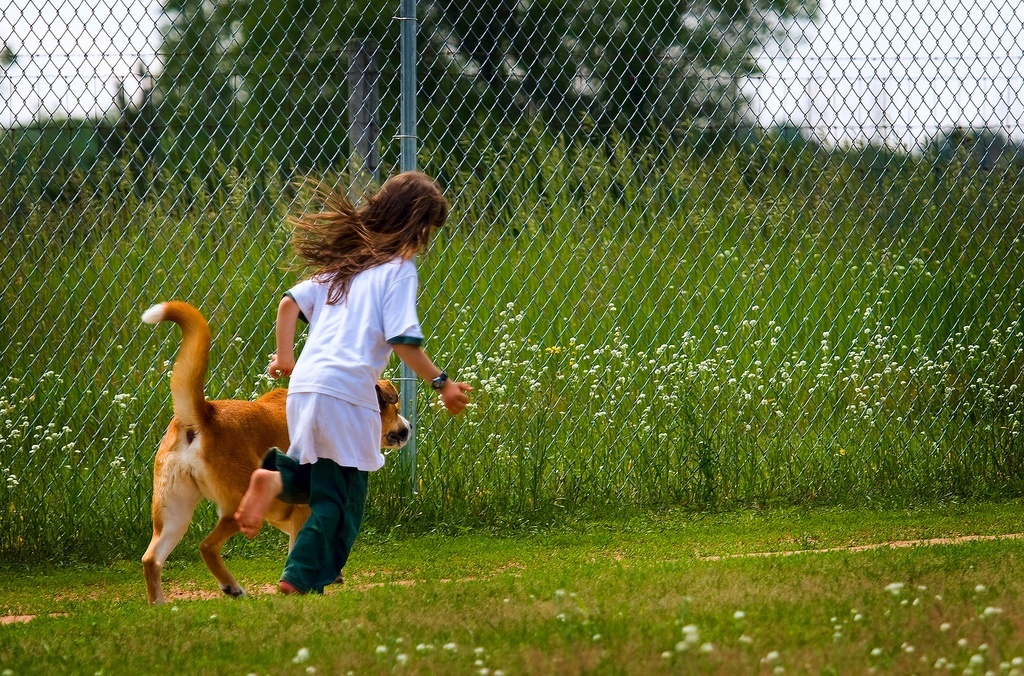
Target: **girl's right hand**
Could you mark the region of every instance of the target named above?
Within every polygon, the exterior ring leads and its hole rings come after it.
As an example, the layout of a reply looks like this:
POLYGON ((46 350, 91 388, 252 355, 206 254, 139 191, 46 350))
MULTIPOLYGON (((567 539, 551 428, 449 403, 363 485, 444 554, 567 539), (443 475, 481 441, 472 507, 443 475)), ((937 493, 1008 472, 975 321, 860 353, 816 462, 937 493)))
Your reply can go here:
POLYGON ((273 354, 268 368, 268 372, 271 377, 276 379, 290 376, 294 368, 295 364, 294 357, 290 357, 273 354))
POLYGON ((444 405, 451 415, 457 415, 463 411, 469 404, 469 398, 467 393, 473 391, 472 387, 466 383, 462 382, 455 382, 449 380, 439 394, 444 405))

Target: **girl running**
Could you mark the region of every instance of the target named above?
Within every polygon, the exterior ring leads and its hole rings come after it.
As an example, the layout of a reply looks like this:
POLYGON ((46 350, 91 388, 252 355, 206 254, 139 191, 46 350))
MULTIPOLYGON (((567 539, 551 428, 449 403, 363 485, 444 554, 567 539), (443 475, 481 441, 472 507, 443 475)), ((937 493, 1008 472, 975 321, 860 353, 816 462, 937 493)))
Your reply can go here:
POLYGON ((360 529, 367 492, 368 473, 383 467, 384 458, 380 451, 381 424, 375 387, 392 351, 421 378, 431 384, 452 416, 461 413, 468 403, 469 384, 453 381, 426 356, 416 308, 418 281, 413 256, 426 251, 431 235, 446 222, 448 206, 438 185, 424 173, 404 172, 389 179, 357 209, 345 195, 314 182, 308 184, 325 207, 321 213, 303 214, 291 219, 295 231, 293 243, 297 255, 317 271, 287 292, 279 303, 276 327, 277 352, 270 361, 269 372, 273 378, 290 377, 286 408, 290 441, 287 455, 272 448, 252 477, 235 517, 242 532, 252 539, 258 532, 269 505, 276 498, 292 503, 308 503, 312 513, 296 537, 279 584, 282 593, 319 593, 338 578, 360 529), (297 362, 294 355, 294 336, 299 319, 309 324, 308 337, 297 362))

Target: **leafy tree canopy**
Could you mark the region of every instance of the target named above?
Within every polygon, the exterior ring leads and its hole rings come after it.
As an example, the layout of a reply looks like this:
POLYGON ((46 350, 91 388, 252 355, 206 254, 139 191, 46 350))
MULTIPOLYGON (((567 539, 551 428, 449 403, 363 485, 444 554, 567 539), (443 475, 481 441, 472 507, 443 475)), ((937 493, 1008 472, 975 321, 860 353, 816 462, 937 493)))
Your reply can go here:
MULTIPOLYGON (((725 125, 734 120, 742 103, 736 77, 754 70, 750 56, 767 12, 779 17, 813 13, 813 7, 798 0, 683 0, 668 5, 660 0, 588 0, 572 6, 550 0, 423 0, 419 1, 421 108, 428 124, 443 120, 445 129, 457 129, 473 118, 495 125, 538 117, 555 130, 573 131, 580 126, 638 134, 696 124, 725 125)), ((353 39, 377 44, 382 83, 395 84, 399 60, 398 2, 377 0, 331 3, 314 0, 170 0, 166 6, 165 67, 158 86, 165 103, 195 148, 229 145, 254 158, 272 157, 305 167, 338 164, 342 159, 347 108, 346 47, 353 39)), ((382 90, 383 110, 396 110, 396 85, 382 90)))

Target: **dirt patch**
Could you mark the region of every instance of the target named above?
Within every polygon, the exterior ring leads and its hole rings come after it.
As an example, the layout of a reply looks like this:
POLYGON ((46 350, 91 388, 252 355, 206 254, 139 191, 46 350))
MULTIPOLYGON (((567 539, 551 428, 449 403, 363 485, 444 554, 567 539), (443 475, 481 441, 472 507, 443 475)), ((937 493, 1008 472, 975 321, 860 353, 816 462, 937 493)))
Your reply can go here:
POLYGON ((7 615, 0 617, 0 625, 5 625, 17 623, 26 623, 36 618, 36 615, 7 615))
MULTIPOLYGON (((5 615, 0 617, 0 625, 7 625, 17 623, 26 623, 36 618, 38 615, 5 615)), ((47 617, 67 617, 69 613, 48 613, 47 617)))
MULTIPOLYGON (((377 576, 374 571, 353 576, 353 578, 340 585, 330 585, 325 588, 325 595, 341 593, 345 590, 361 591, 390 586, 404 587, 420 584, 424 580, 406 579, 396 579, 377 581, 367 581, 377 576)), ((223 593, 216 588, 200 589, 191 584, 186 587, 179 587, 172 584, 165 584, 165 597, 168 602, 183 601, 211 600, 222 597, 223 593)), ((436 581, 446 584, 470 582, 489 578, 501 573, 522 568, 522 565, 513 563, 498 568, 492 574, 481 576, 471 576, 460 578, 444 578, 436 581)), ((277 583, 251 587, 247 589, 247 594, 255 596, 278 594, 277 583)))
POLYGON ((716 561, 739 558, 792 556, 802 554, 812 554, 842 552, 858 552, 882 549, 890 549, 950 545, 972 542, 985 541, 1012 540, 1024 538, 1024 533, 997 535, 971 535, 954 537, 894 541, 864 545, 811 549, 740 553, 736 554, 720 555, 697 556, 698 560, 709 561, 716 561))
POLYGON ((105 598, 104 594, 98 590, 92 590, 94 591, 75 593, 64 593, 55 595, 52 599, 56 602, 63 602, 68 601, 72 602, 91 601, 98 601, 103 598, 105 598))
MULTIPOLYGON (((211 600, 223 597, 225 594, 217 588, 207 589, 197 589, 191 586, 187 588, 177 587, 173 585, 165 585, 165 598, 168 602, 177 601, 211 600)), ((266 584, 247 591, 247 594, 252 594, 259 596, 278 593, 276 584, 266 584)))
MULTIPOLYGON (((224 596, 223 592, 215 588, 211 589, 180 588, 168 583, 165 587, 165 597, 168 602, 181 601, 213 600, 224 596)), ((360 591, 392 585, 397 586, 408 586, 416 584, 416 580, 394 580, 378 582, 362 582, 346 583, 342 585, 330 585, 325 590, 325 595, 331 595, 340 592, 345 589, 360 591)), ((265 584, 247 588, 246 595, 259 596, 279 594, 277 584, 265 584)))

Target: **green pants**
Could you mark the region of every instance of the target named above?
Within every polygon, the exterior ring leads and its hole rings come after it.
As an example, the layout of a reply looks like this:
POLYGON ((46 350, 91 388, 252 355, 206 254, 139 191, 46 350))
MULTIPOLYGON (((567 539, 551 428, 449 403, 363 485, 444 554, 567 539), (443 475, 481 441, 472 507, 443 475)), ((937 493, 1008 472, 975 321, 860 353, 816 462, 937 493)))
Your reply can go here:
POLYGON ((367 494, 368 472, 349 467, 343 467, 328 459, 320 459, 312 464, 301 464, 276 449, 271 449, 264 458, 261 467, 280 472, 283 490, 278 499, 293 504, 309 504, 311 514, 299 532, 287 559, 282 579, 301 591, 323 593, 324 587, 334 582, 344 566, 360 530, 367 494))

